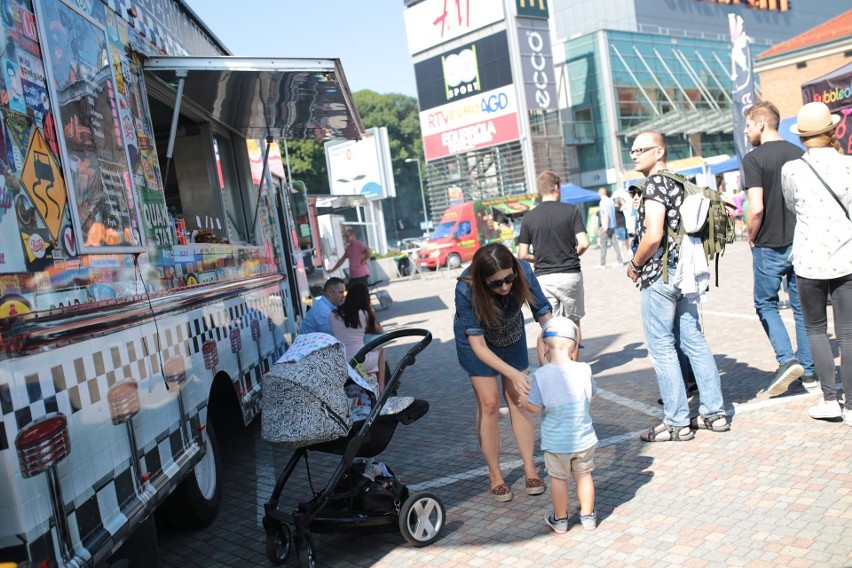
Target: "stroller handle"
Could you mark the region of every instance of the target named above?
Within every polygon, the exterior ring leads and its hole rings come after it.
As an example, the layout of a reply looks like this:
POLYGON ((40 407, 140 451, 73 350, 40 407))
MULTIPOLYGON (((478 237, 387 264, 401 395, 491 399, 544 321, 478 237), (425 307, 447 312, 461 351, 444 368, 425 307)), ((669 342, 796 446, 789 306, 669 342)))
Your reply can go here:
POLYGON ((406 360, 406 366, 414 364, 414 357, 425 349, 432 342, 432 336, 431 332, 425 329, 417 328, 409 328, 396 330, 382 334, 371 341, 361 348, 352 359, 358 363, 362 363, 368 353, 386 343, 402 337, 419 336, 423 338, 416 344, 409 349, 405 356, 406 360))

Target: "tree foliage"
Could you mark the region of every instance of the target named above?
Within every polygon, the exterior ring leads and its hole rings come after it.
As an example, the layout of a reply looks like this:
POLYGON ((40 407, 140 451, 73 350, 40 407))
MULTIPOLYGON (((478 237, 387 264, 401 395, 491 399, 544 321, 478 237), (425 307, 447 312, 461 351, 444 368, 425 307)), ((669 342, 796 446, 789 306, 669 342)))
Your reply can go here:
MULTIPOLYGON (((404 162, 409 158, 422 160, 422 142, 419 124, 419 112, 417 100, 409 96, 398 94, 381 94, 368 90, 354 92, 354 99, 365 128, 387 127, 393 173, 398 197, 386 200, 383 204, 389 241, 419 234, 419 223, 423 218, 423 210, 416 164, 404 162)), ((309 141, 288 141, 287 146, 293 179, 304 181, 310 194, 329 194, 327 167, 323 142, 309 141)), ((284 149, 282 141, 281 146, 283 155, 284 149)))

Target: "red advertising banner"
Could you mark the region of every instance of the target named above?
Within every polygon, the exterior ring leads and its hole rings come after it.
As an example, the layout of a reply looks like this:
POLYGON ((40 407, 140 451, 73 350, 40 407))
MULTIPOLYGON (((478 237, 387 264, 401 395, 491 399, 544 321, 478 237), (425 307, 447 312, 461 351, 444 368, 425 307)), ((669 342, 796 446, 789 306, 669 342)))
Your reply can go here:
POLYGON ((497 117, 430 135, 424 137, 424 152, 427 160, 432 160, 473 150, 492 146, 516 140, 520 137, 517 112, 508 115, 497 117))

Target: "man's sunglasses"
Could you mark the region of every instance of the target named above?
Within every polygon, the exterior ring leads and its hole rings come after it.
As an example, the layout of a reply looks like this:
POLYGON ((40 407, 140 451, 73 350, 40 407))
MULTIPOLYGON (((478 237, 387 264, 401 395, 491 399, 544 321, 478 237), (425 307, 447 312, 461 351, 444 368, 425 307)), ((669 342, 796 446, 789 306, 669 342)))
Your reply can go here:
POLYGON ((510 284, 514 282, 517 277, 517 273, 512 273, 504 278, 490 281, 485 284, 492 289, 497 289, 501 287, 505 284, 510 284))

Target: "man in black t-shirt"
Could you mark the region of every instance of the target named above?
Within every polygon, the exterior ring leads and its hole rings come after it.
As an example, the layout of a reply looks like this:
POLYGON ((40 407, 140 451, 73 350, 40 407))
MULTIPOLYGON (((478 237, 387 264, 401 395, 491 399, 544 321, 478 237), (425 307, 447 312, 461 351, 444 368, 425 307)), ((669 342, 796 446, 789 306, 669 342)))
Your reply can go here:
POLYGON ((757 314, 775 352, 779 367, 773 380, 767 389, 770 395, 784 394, 790 384, 800 377, 804 386, 809 389, 819 389, 819 382, 814 376, 814 366, 804 325, 791 257, 793 236, 796 222, 795 213, 785 207, 781 184, 781 168, 786 162, 800 158, 804 154, 800 148, 782 139, 777 130, 780 118, 778 110, 771 102, 763 101, 751 107, 746 114, 746 135, 754 149, 743 158, 744 187, 748 190, 749 203, 747 220, 748 240, 752 248, 754 280, 754 303, 757 314), (794 353, 789 336, 778 310, 779 292, 783 279, 787 280, 789 300, 794 316, 798 354, 794 353))
MULTIPOLYGON (((534 272, 545 295, 553 308, 553 314, 570 318, 580 330, 580 320, 585 315, 583 282, 579 257, 590 245, 581 214, 575 205, 560 202, 561 180, 557 174, 547 171, 538 176, 535 184, 543 202, 523 216, 519 238, 518 257, 534 264, 534 272)), ((571 356, 576 360, 578 351, 571 356)))
POLYGON ((667 248, 670 277, 676 272, 678 246, 670 233, 676 234, 682 222, 680 208, 684 199, 684 187, 668 177, 656 174, 666 168, 667 153, 665 139, 659 132, 649 131, 637 135, 630 152, 636 170, 646 176, 638 214, 637 247, 633 259, 628 264, 627 275, 640 286, 642 324, 649 355, 652 359, 663 403, 663 421, 640 436, 642 440, 648 442, 684 441, 694 438, 694 429, 703 428, 718 432, 728 431, 730 427, 725 414, 719 372, 708 343, 701 330, 697 305, 689 300, 681 291, 663 278, 663 256, 667 248), (701 402, 700 415, 690 418, 685 385, 675 344, 687 355, 698 385, 701 402))

